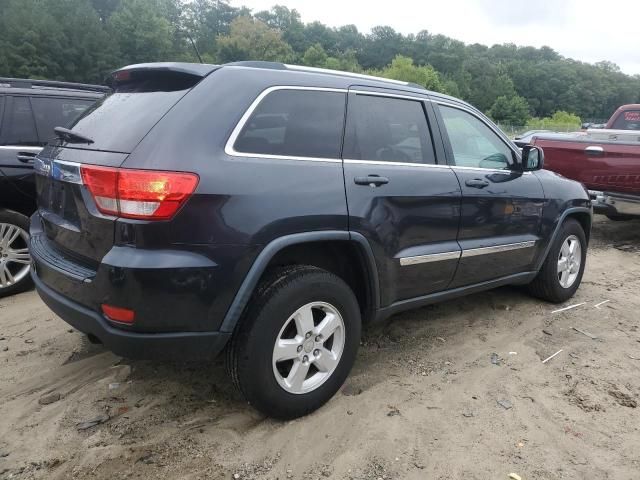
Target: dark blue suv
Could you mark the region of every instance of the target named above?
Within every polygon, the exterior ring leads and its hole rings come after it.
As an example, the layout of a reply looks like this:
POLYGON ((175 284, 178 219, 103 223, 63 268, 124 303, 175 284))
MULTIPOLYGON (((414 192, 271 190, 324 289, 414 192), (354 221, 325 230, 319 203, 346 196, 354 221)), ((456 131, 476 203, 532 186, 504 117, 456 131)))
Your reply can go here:
POLYGON ((312 411, 331 398, 345 380, 355 360, 363 324, 384 319, 403 310, 507 284, 526 285, 535 296, 557 303, 572 297, 582 278, 592 217, 589 196, 581 185, 542 169, 543 152, 528 145, 521 151, 478 110, 459 100, 399 81, 272 63, 245 62, 220 66, 172 63, 132 65, 112 74, 113 92, 77 120, 71 129, 57 129, 58 139, 39 154, 36 161, 38 209, 31 222, 32 275, 41 298, 63 319, 119 355, 182 360, 211 357, 225 350, 231 377, 249 402, 269 415, 289 419, 312 411))

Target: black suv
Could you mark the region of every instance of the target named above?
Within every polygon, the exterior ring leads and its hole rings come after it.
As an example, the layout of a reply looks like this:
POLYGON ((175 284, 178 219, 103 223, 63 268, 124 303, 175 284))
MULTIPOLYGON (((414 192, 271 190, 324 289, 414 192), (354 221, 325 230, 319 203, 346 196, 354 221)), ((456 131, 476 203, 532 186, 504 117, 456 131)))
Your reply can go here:
POLYGON ((532 146, 520 150, 479 111, 459 100, 398 81, 271 63, 245 62, 225 65, 147 64, 129 66, 112 74, 115 91, 77 121, 67 136, 48 146, 36 159, 38 210, 31 222, 32 275, 41 298, 64 320, 118 354, 129 357, 156 357, 182 360, 215 356, 225 348, 230 376, 249 402, 268 415, 288 419, 311 412, 329 399, 343 383, 355 361, 362 325, 414 307, 508 284, 527 285, 534 295, 558 303, 574 295, 583 274, 592 215, 588 193, 580 184, 542 169, 542 151, 532 146))
POLYGON ((36 199, 33 166, 34 157, 54 134, 54 126, 68 127, 84 111, 108 91, 108 87, 52 81, 0 78, 0 297, 23 290, 30 285, 29 268, 30 261, 27 249, 29 216, 36 210, 36 199))

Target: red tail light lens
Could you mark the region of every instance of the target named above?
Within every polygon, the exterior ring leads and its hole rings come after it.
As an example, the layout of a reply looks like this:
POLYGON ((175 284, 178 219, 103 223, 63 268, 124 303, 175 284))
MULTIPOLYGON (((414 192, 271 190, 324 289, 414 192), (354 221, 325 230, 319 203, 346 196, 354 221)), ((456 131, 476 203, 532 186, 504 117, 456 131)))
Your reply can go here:
POLYGON ((124 323, 132 324, 135 319, 135 313, 133 310, 114 306, 106 304, 102 304, 101 307, 104 314, 111 320, 119 322, 124 323))
POLYGON ((81 170, 83 181, 92 195, 98 209, 104 214, 115 215, 126 218, 156 220, 162 220, 171 218, 194 192, 199 180, 198 176, 193 173, 122 169, 87 165, 82 165, 81 170))

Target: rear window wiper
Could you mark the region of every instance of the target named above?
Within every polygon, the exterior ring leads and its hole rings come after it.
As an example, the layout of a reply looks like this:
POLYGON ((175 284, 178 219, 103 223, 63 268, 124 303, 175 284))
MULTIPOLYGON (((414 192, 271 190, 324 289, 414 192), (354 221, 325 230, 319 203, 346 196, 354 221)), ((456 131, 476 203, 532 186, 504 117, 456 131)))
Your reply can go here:
POLYGON ((94 140, 86 136, 63 127, 55 127, 54 131, 57 137, 69 143, 85 143, 89 144, 94 143, 94 140))

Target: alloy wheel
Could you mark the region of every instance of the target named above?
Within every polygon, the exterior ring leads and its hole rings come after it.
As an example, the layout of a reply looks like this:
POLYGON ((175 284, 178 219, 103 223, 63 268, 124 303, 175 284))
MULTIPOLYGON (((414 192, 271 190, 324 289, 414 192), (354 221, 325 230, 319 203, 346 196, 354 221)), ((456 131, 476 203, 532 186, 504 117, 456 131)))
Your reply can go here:
POLYGON ((320 387, 333 373, 337 367, 344 349, 345 341, 345 326, 343 318, 335 307, 325 302, 312 302, 301 307, 292 314, 287 320, 277 336, 273 350, 272 360, 273 372, 279 385, 286 391, 293 394, 301 394, 308 393, 320 387))
POLYGON ((28 249, 28 233, 21 228, 15 225, 7 223, 0 223, 0 290, 10 287, 16 284, 22 280, 28 275, 31 261, 28 249))
POLYGON ((571 235, 566 238, 560 250, 558 258, 557 271, 559 283, 564 288, 570 288, 575 282, 579 274, 582 260, 582 250, 580 242, 577 236, 571 235))

